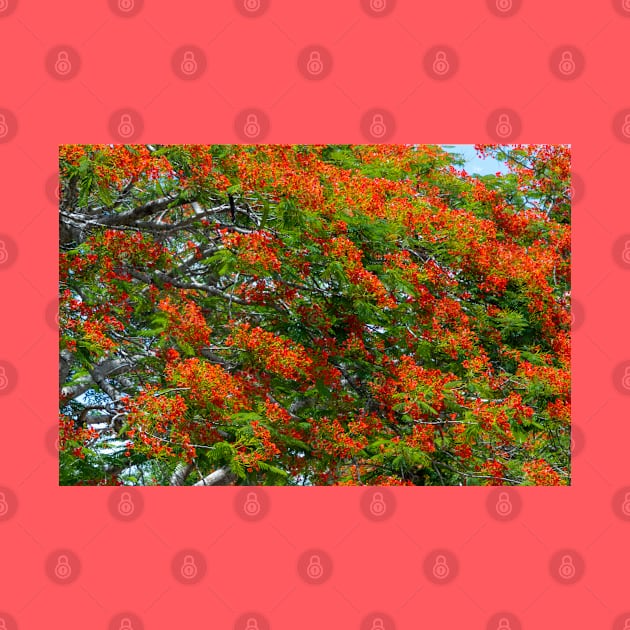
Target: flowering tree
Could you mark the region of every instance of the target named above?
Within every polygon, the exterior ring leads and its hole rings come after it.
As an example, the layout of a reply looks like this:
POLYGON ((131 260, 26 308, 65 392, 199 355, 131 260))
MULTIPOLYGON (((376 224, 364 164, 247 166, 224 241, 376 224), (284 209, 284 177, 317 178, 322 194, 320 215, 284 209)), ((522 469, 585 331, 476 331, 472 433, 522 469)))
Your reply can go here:
POLYGON ((123 146, 89 145, 60 148, 60 480, 62 484, 283 485, 554 485, 570 483, 570 154, 567 146, 531 145, 505 146, 477 145, 478 152, 506 161, 510 173, 471 177, 454 157, 436 146, 388 145, 123 146))

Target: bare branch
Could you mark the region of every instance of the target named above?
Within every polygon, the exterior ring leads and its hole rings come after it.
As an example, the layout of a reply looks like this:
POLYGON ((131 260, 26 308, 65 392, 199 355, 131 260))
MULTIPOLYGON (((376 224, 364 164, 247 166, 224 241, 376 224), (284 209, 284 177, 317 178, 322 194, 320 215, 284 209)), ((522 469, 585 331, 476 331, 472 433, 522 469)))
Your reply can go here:
POLYGON ((226 467, 222 467, 206 476, 198 482, 193 485, 198 486, 205 486, 228 485, 233 485, 236 480, 236 476, 226 467))

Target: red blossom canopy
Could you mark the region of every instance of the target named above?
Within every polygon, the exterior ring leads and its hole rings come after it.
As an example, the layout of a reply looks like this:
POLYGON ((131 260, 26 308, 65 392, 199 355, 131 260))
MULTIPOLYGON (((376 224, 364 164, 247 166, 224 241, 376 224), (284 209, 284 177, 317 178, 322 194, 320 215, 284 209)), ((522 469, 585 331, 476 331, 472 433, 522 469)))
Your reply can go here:
POLYGON ((468 175, 454 157, 436 146, 384 145, 129 146, 91 145, 60 148, 60 360, 61 484, 298 484, 391 485, 565 484, 569 482, 570 404, 570 155, 566 145, 477 146, 478 152, 505 160, 511 172, 481 177, 468 175))

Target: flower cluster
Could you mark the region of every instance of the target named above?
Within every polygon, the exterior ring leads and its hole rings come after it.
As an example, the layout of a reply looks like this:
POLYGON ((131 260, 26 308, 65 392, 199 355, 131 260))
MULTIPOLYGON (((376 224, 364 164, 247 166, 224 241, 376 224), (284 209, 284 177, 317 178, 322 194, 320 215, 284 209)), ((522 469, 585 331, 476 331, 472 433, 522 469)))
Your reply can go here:
POLYGON ((256 471, 260 470, 260 463, 269 461, 281 453, 272 439, 270 431, 258 421, 252 421, 251 427, 253 438, 237 448, 236 451, 235 460, 240 463, 250 472, 256 471))
POLYGON ((245 234, 237 232, 223 234, 222 239, 224 246, 237 251, 240 261, 253 269, 261 269, 265 271, 272 271, 279 272, 281 268, 281 263, 277 256, 278 252, 278 245, 272 235, 265 231, 260 230, 245 234))
POLYGON ((127 435, 133 442, 134 451, 150 453, 153 457, 167 457, 173 455, 182 448, 186 451, 186 443, 189 439, 184 427, 186 421, 187 405, 183 397, 178 394, 170 396, 160 394, 156 387, 148 385, 136 398, 126 400, 127 413, 127 423, 130 428, 127 435))
POLYGON ((280 376, 286 379, 297 380, 303 378, 308 375, 312 364, 312 359, 308 357, 304 348, 297 344, 259 327, 252 328, 250 324, 242 324, 237 329, 227 340, 225 344, 245 351, 249 353, 255 365, 272 374, 280 376))
POLYGON ((229 412, 239 411, 248 407, 248 402, 243 390, 243 386, 239 379, 233 376, 220 366, 198 358, 191 358, 178 363, 168 363, 165 369, 165 374, 170 383, 178 387, 184 387, 187 391, 186 398, 199 409, 229 412))
POLYGON ((349 424, 348 429, 344 428, 339 418, 330 419, 325 417, 313 422, 313 446, 324 455, 342 460, 352 457, 358 453, 367 446, 368 442, 367 437, 359 432, 355 432, 349 424))
POLYGON ((396 301, 387 291, 383 284, 376 275, 366 270, 363 265, 361 252, 351 240, 345 236, 339 236, 332 239, 331 243, 324 246, 324 253, 329 256, 334 260, 340 260, 344 262, 344 269, 350 283, 362 288, 369 296, 375 298, 377 305, 383 308, 396 308, 396 301))
POLYGON ((525 473, 528 480, 534 485, 553 486, 562 485, 560 476, 558 474, 544 459, 537 459, 523 464, 523 470, 525 473))
POLYGON ((170 297, 167 296, 159 302, 158 308, 169 316, 169 326, 168 328, 170 336, 176 340, 188 344, 194 348, 198 349, 208 345, 212 330, 207 324, 200 307, 190 300, 183 300, 178 304, 170 297))
POLYGON ((63 414, 59 414, 59 425, 60 429, 59 438, 59 451, 70 450, 73 456, 81 459, 85 459, 85 447, 87 446, 99 437, 98 431, 91 427, 77 426, 73 419, 63 414))

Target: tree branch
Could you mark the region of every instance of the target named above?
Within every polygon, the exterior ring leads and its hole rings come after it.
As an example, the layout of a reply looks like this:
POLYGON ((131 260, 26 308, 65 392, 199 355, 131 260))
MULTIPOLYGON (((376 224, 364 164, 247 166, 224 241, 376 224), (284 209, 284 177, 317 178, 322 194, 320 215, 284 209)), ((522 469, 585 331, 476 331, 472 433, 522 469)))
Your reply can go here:
POLYGON ((206 476, 198 482, 193 485, 196 486, 205 486, 228 485, 233 485, 236 480, 236 476, 226 467, 222 467, 206 476))

